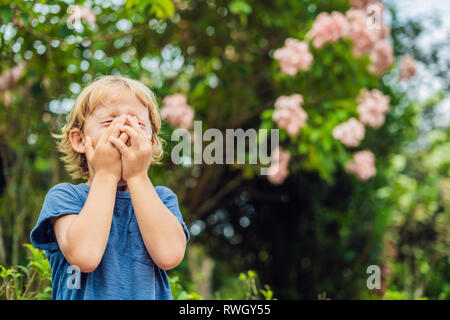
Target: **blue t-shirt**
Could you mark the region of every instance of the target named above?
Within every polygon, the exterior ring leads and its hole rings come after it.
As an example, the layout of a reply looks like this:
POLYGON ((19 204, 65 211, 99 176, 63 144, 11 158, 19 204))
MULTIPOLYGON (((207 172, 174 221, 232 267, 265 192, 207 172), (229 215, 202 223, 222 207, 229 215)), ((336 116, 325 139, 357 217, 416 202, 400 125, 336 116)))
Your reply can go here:
MULTIPOLYGON (((71 300, 124 299, 133 300, 144 299, 169 300, 173 299, 166 272, 155 265, 147 251, 141 237, 131 200, 130 193, 126 191, 117 191, 109 239, 102 259, 99 265, 92 273, 78 273, 66 260, 54 236, 52 224, 50 218, 61 216, 67 214, 79 214, 83 207, 88 195, 90 187, 84 183, 76 185, 68 183, 60 183, 51 188, 46 195, 37 223, 30 235, 32 244, 36 247, 45 250, 52 270, 52 299, 57 300, 71 300)), ((161 186, 156 186, 155 188, 161 200, 180 222, 186 235, 186 241, 189 241, 190 234, 182 218, 178 203, 177 197, 171 189, 161 186)))

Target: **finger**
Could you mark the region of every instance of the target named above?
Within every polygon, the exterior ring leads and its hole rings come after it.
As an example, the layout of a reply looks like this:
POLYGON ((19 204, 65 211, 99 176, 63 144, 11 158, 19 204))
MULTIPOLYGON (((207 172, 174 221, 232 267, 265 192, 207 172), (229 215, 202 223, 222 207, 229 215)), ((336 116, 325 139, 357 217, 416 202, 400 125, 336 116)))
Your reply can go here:
MULTIPOLYGON (((132 116, 134 117, 128 116, 127 122, 130 123, 131 127, 138 133, 139 137, 138 141, 144 141, 146 137, 148 136, 144 129, 142 129, 137 118, 138 117, 132 116)), ((150 127, 150 136, 152 135, 152 131, 150 127)))
POLYGON ((120 133, 120 126, 124 124, 126 119, 124 115, 120 117, 119 118, 116 122, 115 126, 113 127, 110 135, 115 137, 119 137, 120 133))
POLYGON ((131 145, 130 139, 129 135, 126 132, 122 132, 119 137, 119 141, 120 140, 126 145, 128 146, 126 147, 130 147, 131 145))
POLYGON ((128 115, 127 118, 128 118, 128 122, 133 129, 140 135, 145 135, 145 133, 144 132, 140 126, 138 121, 136 117, 132 117, 128 115))
POLYGON ((122 142, 126 144, 129 138, 129 136, 126 132, 122 132, 119 137, 119 140, 123 141, 122 142))
POLYGON ((129 148, 119 139, 113 136, 111 136, 110 135, 109 140, 121 153, 125 153, 129 148))
POLYGON ((112 131, 116 125, 118 120, 118 118, 115 118, 108 127, 100 138, 99 141, 99 143, 107 143, 109 135, 110 136, 112 132, 112 131))
POLYGON ((92 140, 90 136, 86 136, 85 142, 84 147, 85 145, 85 153, 87 158, 90 159, 91 159, 91 155, 93 154, 94 150, 92 140))
POLYGON ((124 125, 120 127, 120 130, 126 132, 130 138, 131 139, 131 143, 134 144, 136 143, 139 137, 139 135, 132 127, 124 125))

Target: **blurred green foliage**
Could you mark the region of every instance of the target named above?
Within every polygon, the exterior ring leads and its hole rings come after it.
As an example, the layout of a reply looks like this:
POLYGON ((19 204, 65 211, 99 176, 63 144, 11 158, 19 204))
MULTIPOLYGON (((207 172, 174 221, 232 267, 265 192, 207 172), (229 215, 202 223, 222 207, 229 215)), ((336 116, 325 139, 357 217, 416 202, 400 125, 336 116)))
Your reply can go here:
POLYGON ((391 290, 403 292, 408 299, 416 299, 424 296, 448 300, 450 296, 450 258, 448 254, 450 242, 450 131, 447 127, 447 131, 436 129, 428 133, 426 137, 425 146, 412 154, 394 155, 391 159, 391 166, 387 173, 390 183, 385 187, 380 189, 377 195, 386 205, 384 209, 390 214, 386 237, 391 243, 386 245, 385 263, 392 273, 387 284, 391 290))
POLYGON ((0 299, 13 300, 46 300, 51 299, 51 271, 50 266, 44 251, 35 248, 29 244, 24 244, 29 253, 29 261, 26 266, 18 265, 6 268, 0 264, 0 276, 1 280, 0 287, 0 299))
MULTIPOLYGON (((7 268, 0 264, 0 300, 50 300, 52 291, 51 282, 51 269, 45 254, 46 251, 35 248, 30 244, 23 244, 29 250, 28 263, 26 266, 18 265, 7 268)), ((263 289, 259 288, 259 284, 256 273, 250 269, 247 274, 241 273, 236 287, 234 293, 226 298, 230 300, 258 300, 262 299, 269 300, 273 299, 273 293, 267 285, 263 289)), ((203 300, 202 296, 195 292, 189 292, 184 288, 190 285, 181 281, 177 275, 168 277, 173 297, 176 300, 203 300)), ((218 291, 216 297, 220 299, 224 299, 223 295, 218 291)))

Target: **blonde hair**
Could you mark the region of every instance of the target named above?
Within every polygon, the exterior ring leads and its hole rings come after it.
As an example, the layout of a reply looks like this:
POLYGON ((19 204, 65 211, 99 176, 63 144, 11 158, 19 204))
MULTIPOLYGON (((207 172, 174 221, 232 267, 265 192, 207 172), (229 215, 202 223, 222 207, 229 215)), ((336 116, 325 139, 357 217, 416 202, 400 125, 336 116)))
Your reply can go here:
POLYGON ((55 133, 51 133, 54 138, 57 139, 57 149, 64 155, 60 158, 65 164, 65 168, 73 179, 89 179, 89 170, 86 155, 75 151, 72 146, 70 139, 70 133, 72 129, 77 128, 83 132, 85 122, 87 117, 92 114, 97 105, 104 102, 105 97, 111 98, 111 93, 114 92, 114 97, 118 97, 121 94, 130 92, 136 96, 144 106, 148 109, 152 132, 152 141, 153 147, 152 164, 158 164, 163 156, 162 141, 158 136, 161 126, 161 119, 157 109, 157 105, 155 95, 149 88, 139 81, 120 75, 107 75, 99 77, 83 89, 76 99, 73 107, 68 117, 67 123, 62 128, 60 134, 55 133))

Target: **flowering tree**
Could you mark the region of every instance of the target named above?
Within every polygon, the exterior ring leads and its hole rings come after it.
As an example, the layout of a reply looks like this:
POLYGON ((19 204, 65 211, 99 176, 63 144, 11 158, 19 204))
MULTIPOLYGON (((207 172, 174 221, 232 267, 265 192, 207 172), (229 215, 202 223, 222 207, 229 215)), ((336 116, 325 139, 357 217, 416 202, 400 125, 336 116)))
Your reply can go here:
MULTIPOLYGON (((378 129, 385 121, 385 117, 390 108, 389 97, 384 95, 377 89, 368 90, 362 87, 367 79, 373 78, 372 74, 378 77, 384 74, 393 63, 393 50, 390 43, 386 39, 390 32, 390 28, 382 22, 382 14, 384 7, 379 1, 352 2, 352 6, 345 15, 340 12, 334 11, 330 13, 324 12, 318 14, 305 38, 311 42, 312 47, 318 50, 330 50, 330 60, 335 49, 335 45, 341 40, 350 39, 341 50, 347 50, 348 55, 352 54, 357 60, 368 54, 370 62, 366 74, 361 74, 358 79, 361 87, 358 97, 352 97, 350 93, 345 99, 348 104, 358 106, 353 110, 349 109, 340 114, 342 120, 347 116, 348 120, 334 126, 332 133, 328 138, 326 129, 319 123, 311 123, 311 131, 307 130, 302 139, 288 141, 297 146, 293 152, 302 154, 306 147, 309 146, 309 153, 314 152, 314 157, 320 157, 316 165, 323 178, 328 179, 335 167, 331 160, 330 153, 334 154, 337 158, 345 159, 346 155, 341 147, 329 139, 332 137, 348 147, 358 147, 364 138, 365 132, 365 125, 378 129), (321 148, 313 141, 309 139, 308 134, 316 134, 316 130, 320 130, 325 139, 329 141, 326 148, 321 148), (368 12, 370 8, 376 11, 375 23, 371 22, 368 12), (352 116, 359 115, 359 121, 352 116), (324 162, 330 162, 325 167, 324 162)), ((299 70, 307 71, 296 79, 307 82, 310 77, 321 62, 317 61, 311 66, 314 57, 310 52, 307 43, 289 37, 285 42, 285 47, 277 49, 272 56, 279 61, 281 73, 291 76, 295 76, 299 70), (308 71, 309 66, 314 70, 308 71)), ((289 100, 283 96, 277 100, 273 114, 269 111, 264 113, 263 118, 267 120, 270 115, 280 128, 285 129, 290 137, 297 136, 300 126, 306 126, 307 113, 302 109, 297 108, 293 99, 289 100), (281 110, 279 100, 291 107, 281 110)), ((346 167, 361 180, 366 180, 376 173, 374 154, 369 151, 360 151, 346 167)), ((342 110, 342 99, 339 95, 338 100, 331 97, 326 101, 331 107, 325 114, 321 103, 310 103, 308 110, 312 115, 323 115, 323 123, 336 123, 337 113, 342 110)), ((401 70, 408 68, 414 63, 406 59, 407 66, 401 70)), ((306 93, 312 92, 313 88, 306 86, 306 93)), ((267 127, 271 124, 266 120, 262 127, 267 127)), ((297 93, 294 97, 303 97, 297 93)), ((406 73, 412 73, 404 71, 401 76, 406 73)), ((285 141, 290 140, 283 136, 285 141)))

